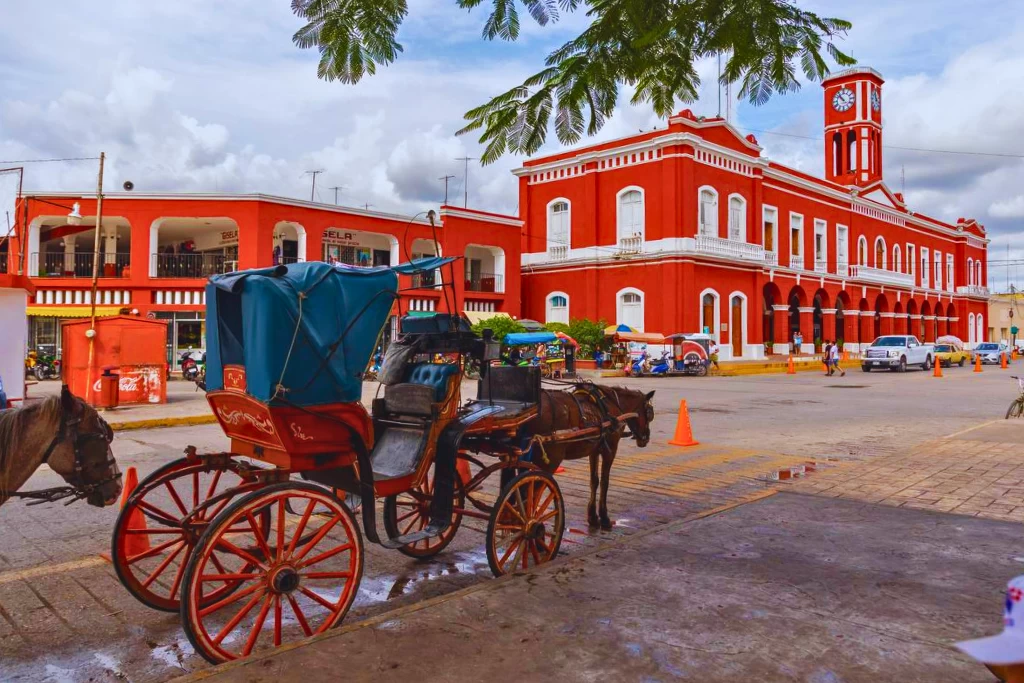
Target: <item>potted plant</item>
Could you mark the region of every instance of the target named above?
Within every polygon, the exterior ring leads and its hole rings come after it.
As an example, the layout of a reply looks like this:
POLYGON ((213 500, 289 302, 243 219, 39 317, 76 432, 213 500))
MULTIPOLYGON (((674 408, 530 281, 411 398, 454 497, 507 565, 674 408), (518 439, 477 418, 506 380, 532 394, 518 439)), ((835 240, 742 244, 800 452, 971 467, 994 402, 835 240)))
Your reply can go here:
POLYGON ((766 355, 772 355, 773 351, 774 343, 773 341, 765 341, 764 346, 766 355))

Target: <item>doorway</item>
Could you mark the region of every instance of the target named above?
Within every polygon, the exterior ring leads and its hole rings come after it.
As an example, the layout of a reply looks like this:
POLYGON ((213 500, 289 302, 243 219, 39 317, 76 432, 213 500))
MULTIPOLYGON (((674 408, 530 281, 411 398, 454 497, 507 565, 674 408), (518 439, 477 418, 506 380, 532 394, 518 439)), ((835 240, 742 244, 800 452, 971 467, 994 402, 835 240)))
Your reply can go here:
POLYGON ((736 296, 731 299, 731 326, 732 354, 734 358, 743 356, 743 301, 741 297, 736 296))
POLYGON ((175 327, 174 353, 172 361, 175 369, 179 369, 182 353, 191 349, 201 351, 204 347, 204 320, 178 320, 174 323, 175 327))

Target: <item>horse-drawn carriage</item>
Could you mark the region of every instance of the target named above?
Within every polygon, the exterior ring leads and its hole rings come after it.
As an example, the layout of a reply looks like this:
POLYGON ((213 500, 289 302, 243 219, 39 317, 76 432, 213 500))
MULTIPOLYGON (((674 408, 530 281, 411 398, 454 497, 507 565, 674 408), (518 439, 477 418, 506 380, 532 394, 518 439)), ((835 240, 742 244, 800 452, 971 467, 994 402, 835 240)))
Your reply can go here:
POLYGON ((353 603, 363 571, 363 538, 417 558, 428 558, 448 546, 465 517, 486 522, 486 553, 495 576, 547 562, 558 554, 565 523, 564 498, 552 473, 561 461, 599 451, 606 462, 599 514, 593 489, 589 517, 607 526, 607 473, 619 438, 627 431, 645 446, 653 413, 650 394, 585 384, 572 384, 569 391, 543 391, 538 367, 491 367, 500 350, 499 341, 473 334, 464 318, 448 314, 402 319, 400 338, 389 347, 370 412, 364 407, 362 374, 398 294, 398 276, 433 271, 453 260, 430 257, 391 268, 358 269, 312 262, 217 276, 207 285, 208 400, 231 445, 230 453, 200 454, 190 447, 183 458, 158 469, 139 484, 122 509, 114 530, 112 559, 120 580, 134 596, 154 609, 180 612, 185 630, 196 651, 212 662, 226 661, 324 631, 340 623, 353 603), (474 358, 483 369, 473 400, 462 401, 464 363, 437 360, 474 358), (501 476, 498 487, 486 483, 494 472, 501 476), (384 537, 378 533, 377 514, 383 516, 384 537), (353 509, 362 515, 361 533, 353 509))

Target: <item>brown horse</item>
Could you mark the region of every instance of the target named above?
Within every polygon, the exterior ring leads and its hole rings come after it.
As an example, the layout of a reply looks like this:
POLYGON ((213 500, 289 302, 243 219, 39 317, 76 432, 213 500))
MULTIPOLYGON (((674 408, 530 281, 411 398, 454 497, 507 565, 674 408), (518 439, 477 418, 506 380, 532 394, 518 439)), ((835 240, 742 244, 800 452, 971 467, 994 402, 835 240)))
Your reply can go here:
POLYGON ((587 383, 579 383, 570 391, 542 390, 536 419, 529 424, 532 435, 549 435, 561 430, 576 430, 596 427, 611 422, 610 426, 601 432, 578 440, 558 441, 546 441, 543 446, 543 454, 534 460, 537 465, 549 472, 554 472, 563 461, 590 457, 590 498, 588 504, 588 523, 607 530, 613 527, 607 511, 607 498, 610 471, 616 455, 619 442, 628 426, 629 433, 641 448, 646 447, 650 437, 650 424, 654 416, 651 401, 655 392, 644 393, 638 390, 587 383), (598 506, 597 493, 600 486, 600 501, 598 506), (619 420, 624 415, 631 416, 619 420))
POLYGON ((47 464, 92 505, 105 506, 115 503, 121 491, 121 475, 110 451, 113 432, 95 410, 72 395, 64 385, 60 397, 51 397, 25 407, 0 412, 0 505, 9 500, 43 463, 47 464))

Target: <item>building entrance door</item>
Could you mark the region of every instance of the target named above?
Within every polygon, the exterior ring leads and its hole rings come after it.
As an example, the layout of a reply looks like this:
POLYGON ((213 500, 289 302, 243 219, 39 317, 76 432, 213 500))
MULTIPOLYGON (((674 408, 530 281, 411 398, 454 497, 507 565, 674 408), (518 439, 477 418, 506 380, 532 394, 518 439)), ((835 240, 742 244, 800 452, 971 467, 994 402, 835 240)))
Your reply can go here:
POLYGON ((733 357, 741 357, 743 354, 743 325, 742 306, 743 302, 740 297, 734 297, 731 302, 731 327, 732 351, 733 357))
MULTIPOLYGON (((204 322, 200 320, 177 320, 175 324, 175 345, 173 363, 176 370, 180 369, 181 354, 191 349, 201 353, 204 348, 204 322)), ((197 361, 201 359, 197 357, 197 361)))

